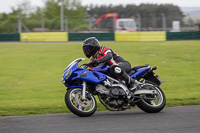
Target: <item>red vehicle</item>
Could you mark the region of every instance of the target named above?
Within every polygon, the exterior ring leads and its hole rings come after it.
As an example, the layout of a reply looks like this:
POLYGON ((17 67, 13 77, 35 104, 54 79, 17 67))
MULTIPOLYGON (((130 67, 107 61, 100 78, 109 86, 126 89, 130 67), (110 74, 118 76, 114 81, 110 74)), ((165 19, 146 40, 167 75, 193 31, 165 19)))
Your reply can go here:
POLYGON ((118 15, 117 13, 109 13, 104 15, 103 15, 95 22, 94 26, 101 22, 104 18, 113 17, 114 19, 113 24, 114 22, 113 26, 114 24, 115 30, 113 31, 120 32, 135 32, 137 28, 136 27, 136 23, 134 19, 130 18, 120 18, 119 20, 118 15))

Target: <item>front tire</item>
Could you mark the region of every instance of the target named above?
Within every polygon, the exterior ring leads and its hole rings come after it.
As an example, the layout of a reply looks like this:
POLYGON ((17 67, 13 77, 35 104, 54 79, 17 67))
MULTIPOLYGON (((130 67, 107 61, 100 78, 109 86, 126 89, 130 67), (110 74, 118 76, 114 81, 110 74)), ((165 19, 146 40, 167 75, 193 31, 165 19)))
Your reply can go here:
POLYGON ((160 87, 152 82, 148 81, 145 81, 144 85, 142 85, 141 89, 154 90, 158 93, 157 94, 156 96, 150 95, 145 95, 146 99, 145 98, 141 99, 138 103, 137 101, 137 106, 142 110, 148 113, 156 113, 162 111, 165 106, 166 102, 166 98, 164 93, 160 87), (154 100, 149 100, 153 98, 154 98, 154 100))
POLYGON ((82 117, 86 117, 90 116, 94 114, 97 108, 97 105, 96 100, 92 94, 86 91, 86 98, 84 99, 82 99, 82 89, 80 88, 74 88, 67 90, 67 91, 65 95, 65 101, 66 105, 71 112, 78 116, 82 117))

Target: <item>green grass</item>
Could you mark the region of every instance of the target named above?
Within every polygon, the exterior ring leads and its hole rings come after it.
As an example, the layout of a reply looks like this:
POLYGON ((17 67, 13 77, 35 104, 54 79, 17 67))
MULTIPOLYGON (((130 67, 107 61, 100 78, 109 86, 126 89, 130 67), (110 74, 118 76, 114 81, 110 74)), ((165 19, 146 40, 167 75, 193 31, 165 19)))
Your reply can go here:
MULTIPOLYGON (((69 112, 64 103, 64 97, 66 90, 65 86, 62 84, 61 79, 65 67, 72 61, 77 58, 84 57, 82 50, 82 42, 73 42, 71 43, 0 43, 0 116, 15 115, 43 114, 52 113, 60 113, 69 112)), ((200 74, 200 41, 169 41, 167 42, 102 42, 101 45, 107 45, 127 60, 133 65, 139 65, 148 63, 152 66, 156 65, 160 68, 155 72, 164 80, 164 84, 161 87, 165 92, 167 99, 167 106, 174 106, 196 104, 200 104, 200 80, 199 82, 200 74)), ((106 110, 99 102, 98 106, 98 110, 106 110)))

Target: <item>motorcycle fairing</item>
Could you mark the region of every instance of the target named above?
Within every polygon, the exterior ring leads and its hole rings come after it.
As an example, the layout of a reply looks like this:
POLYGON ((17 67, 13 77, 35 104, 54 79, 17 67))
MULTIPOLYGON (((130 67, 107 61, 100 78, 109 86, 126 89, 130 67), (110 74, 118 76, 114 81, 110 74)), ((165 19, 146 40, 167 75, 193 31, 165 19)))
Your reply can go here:
MULTIPOLYGON (((64 71, 63 77, 67 84, 71 84, 72 82, 77 80, 81 80, 89 82, 96 84, 102 83, 105 79, 106 81, 106 77, 105 75, 101 73, 96 71, 92 71, 84 68, 80 68, 78 65, 78 61, 75 60, 75 61, 70 64, 65 70, 65 73, 64 71), (73 76, 68 79, 65 78, 66 73, 71 69, 72 69, 72 75, 75 75, 73 76)), ((106 68, 105 69, 106 71, 106 68)))
POLYGON ((87 69, 86 69, 84 70, 83 70, 75 72, 77 75, 76 77, 72 78, 72 80, 81 80, 89 82, 96 84, 102 83, 105 79, 106 80, 107 77, 103 74, 99 72, 93 71, 91 71, 87 69))
POLYGON ((68 87, 67 88, 67 89, 74 88, 83 88, 83 86, 81 85, 72 85, 68 87))
POLYGON ((113 76, 109 71, 109 66, 103 65, 95 67, 94 67, 89 70, 94 71, 95 71, 104 73, 108 75, 109 76, 113 77, 113 76))

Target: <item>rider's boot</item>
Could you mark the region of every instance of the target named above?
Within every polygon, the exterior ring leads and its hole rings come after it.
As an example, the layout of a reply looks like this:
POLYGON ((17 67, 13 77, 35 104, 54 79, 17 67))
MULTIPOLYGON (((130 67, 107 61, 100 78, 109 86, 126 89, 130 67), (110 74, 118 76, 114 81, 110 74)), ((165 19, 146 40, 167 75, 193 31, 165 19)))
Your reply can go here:
POLYGON ((129 89, 133 94, 137 88, 138 85, 135 81, 135 79, 132 79, 125 71, 121 74, 121 78, 124 82, 125 81, 126 84, 129 89))
POLYGON ((137 88, 138 85, 137 84, 135 81, 135 79, 133 79, 127 74, 126 78, 124 79, 129 89, 133 94, 137 88))
POLYGON ((122 80, 126 82, 125 83, 131 92, 134 93, 137 88, 137 84, 134 79, 131 78, 124 70, 117 66, 113 66, 115 65, 111 66, 111 70, 110 68, 112 74, 116 76, 122 80))
POLYGON ((136 88, 137 90, 137 85, 134 79, 131 78, 131 80, 129 84, 129 89, 131 92, 135 92, 136 88))

